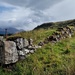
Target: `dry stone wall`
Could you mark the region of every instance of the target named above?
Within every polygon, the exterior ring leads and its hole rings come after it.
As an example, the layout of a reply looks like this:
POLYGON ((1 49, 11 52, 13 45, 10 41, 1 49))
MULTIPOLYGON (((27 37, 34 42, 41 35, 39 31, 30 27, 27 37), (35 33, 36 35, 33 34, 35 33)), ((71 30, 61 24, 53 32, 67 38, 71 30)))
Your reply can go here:
POLYGON ((72 28, 66 27, 62 28, 58 28, 56 32, 55 32, 50 36, 46 38, 42 43, 42 41, 37 44, 39 45, 33 45, 33 39, 31 39, 31 38, 27 40, 27 39, 20 37, 15 37, 8 39, 6 40, 8 41, 3 40, 3 37, 0 37, 0 63, 3 64, 7 64, 16 63, 18 60, 25 59, 28 54, 33 53, 35 52, 37 48, 41 48, 44 44, 46 44, 50 42, 55 43, 61 40, 66 38, 70 38, 74 35, 75 27, 72 28))
POLYGON ((51 42, 55 43, 61 40, 66 38, 70 38, 74 35, 75 29, 75 27, 69 28, 71 27, 66 27, 62 28, 58 28, 56 32, 55 32, 50 36, 45 39, 43 43, 45 44, 51 42))
POLYGON ((7 64, 16 63, 18 60, 25 59, 28 54, 33 53, 35 52, 37 48, 39 48, 41 47, 37 45, 33 45, 33 40, 31 39, 28 40, 20 37, 15 38, 14 36, 14 39, 10 39, 12 40, 8 39, 9 40, 5 41, 1 39, 0 42, 0 63, 3 64, 7 64))

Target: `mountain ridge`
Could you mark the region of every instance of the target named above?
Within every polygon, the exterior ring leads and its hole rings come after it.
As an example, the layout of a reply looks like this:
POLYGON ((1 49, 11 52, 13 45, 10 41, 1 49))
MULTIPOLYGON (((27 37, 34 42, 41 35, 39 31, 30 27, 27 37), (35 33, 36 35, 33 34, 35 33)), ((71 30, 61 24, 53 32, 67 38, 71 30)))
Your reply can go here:
POLYGON ((64 27, 68 25, 69 26, 75 26, 75 19, 70 20, 62 21, 56 22, 52 22, 44 23, 34 28, 34 30, 43 29, 53 28, 64 27))
POLYGON ((20 30, 13 27, 9 27, 7 28, 0 28, 0 34, 4 34, 3 35, 5 34, 5 29, 7 29, 7 34, 15 34, 15 33, 23 31, 24 30, 20 30))

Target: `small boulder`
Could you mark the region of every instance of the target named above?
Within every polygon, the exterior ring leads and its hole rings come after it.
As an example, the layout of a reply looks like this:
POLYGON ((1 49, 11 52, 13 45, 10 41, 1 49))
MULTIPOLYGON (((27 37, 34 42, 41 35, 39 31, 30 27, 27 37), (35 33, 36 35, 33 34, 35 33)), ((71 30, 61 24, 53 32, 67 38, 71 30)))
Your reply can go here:
POLYGON ((24 49, 25 54, 29 54, 30 50, 28 49, 24 49))
POLYGON ((39 42, 38 45, 39 46, 43 46, 45 44, 43 42, 39 42))
POLYGON ((9 64, 14 63, 18 61, 18 55, 15 42, 11 41, 3 41, 1 42, 0 51, 0 63, 5 64, 9 64))
POLYGON ((33 44, 33 39, 30 38, 28 41, 29 41, 29 45, 32 46, 33 44))
POLYGON ((30 50, 30 53, 34 53, 34 50, 30 50))

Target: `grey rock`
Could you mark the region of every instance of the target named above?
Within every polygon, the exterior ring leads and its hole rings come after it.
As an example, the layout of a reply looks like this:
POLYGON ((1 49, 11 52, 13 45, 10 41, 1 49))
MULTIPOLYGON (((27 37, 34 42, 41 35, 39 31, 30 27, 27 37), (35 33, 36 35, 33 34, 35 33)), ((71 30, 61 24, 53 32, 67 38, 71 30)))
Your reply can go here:
POLYGON ((0 63, 5 64, 9 64, 14 63, 18 61, 18 55, 15 42, 11 41, 2 41, 2 43, 0 49, 0 55, 1 55, 0 59, 0 63), (2 46, 2 44, 3 44, 3 45, 2 46))
POLYGON ((72 36, 72 34, 69 34, 69 38, 73 37, 72 36))
POLYGON ((25 55, 26 55, 24 51, 18 50, 18 54, 19 60, 21 60, 25 59, 25 55))
POLYGON ((30 38, 28 41, 29 41, 29 45, 31 45, 32 47, 33 43, 33 39, 30 38))
POLYGON ((34 48, 37 49, 42 47, 43 46, 39 46, 35 45, 34 48))
POLYGON ((24 52, 20 50, 19 52, 18 50, 18 55, 21 56, 19 55, 24 56, 25 56, 25 53, 24 52))
POLYGON ((19 50, 23 50, 21 49, 25 48, 29 46, 29 43, 27 39, 21 38, 17 38, 16 41, 17 49, 19 50))
POLYGON ((24 52, 27 54, 31 51, 27 49, 24 49, 24 52))
POLYGON ((27 39, 24 39, 23 42, 23 46, 25 47, 29 46, 29 43, 27 39))
POLYGON ((29 47, 28 45, 28 49, 31 50, 35 50, 35 47, 30 45, 29 47))
POLYGON ((30 53, 34 53, 34 50, 30 50, 30 53))
POLYGON ((17 38, 16 41, 17 49, 20 50, 23 48, 23 38, 17 38))
POLYGON ((45 44, 43 42, 39 42, 38 44, 39 46, 43 46, 45 44))

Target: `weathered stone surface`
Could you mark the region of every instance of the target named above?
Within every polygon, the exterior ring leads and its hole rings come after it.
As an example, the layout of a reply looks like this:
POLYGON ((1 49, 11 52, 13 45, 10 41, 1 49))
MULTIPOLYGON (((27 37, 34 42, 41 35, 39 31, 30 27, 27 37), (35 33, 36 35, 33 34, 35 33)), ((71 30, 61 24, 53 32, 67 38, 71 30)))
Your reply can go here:
POLYGON ((24 58, 25 60, 25 55, 26 55, 24 51, 18 50, 18 58, 23 60, 24 58))
POLYGON ((32 47, 33 43, 33 39, 30 38, 28 41, 29 41, 29 45, 31 45, 32 47))
POLYGON ((25 53, 24 52, 20 50, 19 52, 18 50, 18 54, 22 56, 25 56, 25 53))
POLYGON ((29 43, 27 39, 24 39, 23 42, 23 46, 25 47, 29 46, 29 43))
MULTIPOLYGON (((24 48, 29 46, 29 43, 27 39, 21 38, 17 38, 16 41, 16 43, 18 50, 22 50, 24 48)), ((30 41, 30 43, 31 43, 31 42, 30 41)))
POLYGON ((35 45, 34 48, 37 49, 43 47, 41 46, 35 45))
POLYGON ((24 49, 25 54, 27 54, 31 51, 29 49, 24 49))
POLYGON ((19 51, 20 50, 23 48, 23 38, 17 38, 16 41, 16 45, 19 51))
POLYGON ((34 50, 30 50, 30 53, 34 53, 34 50))
POLYGON ((5 64, 14 63, 18 61, 18 55, 16 47, 16 44, 12 41, 4 41, 5 47, 5 64))
POLYGON ((14 63, 18 61, 18 55, 15 42, 11 41, 3 41, 3 46, 2 44, 0 48, 1 50, 0 51, 1 55, 1 59, 0 57, 1 63, 5 64, 9 64, 14 63))

